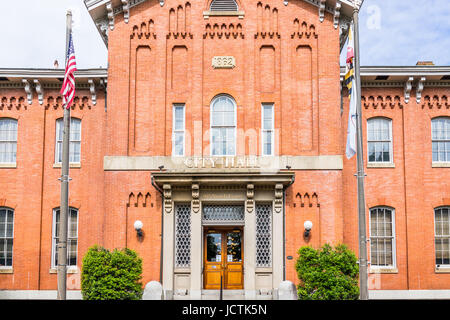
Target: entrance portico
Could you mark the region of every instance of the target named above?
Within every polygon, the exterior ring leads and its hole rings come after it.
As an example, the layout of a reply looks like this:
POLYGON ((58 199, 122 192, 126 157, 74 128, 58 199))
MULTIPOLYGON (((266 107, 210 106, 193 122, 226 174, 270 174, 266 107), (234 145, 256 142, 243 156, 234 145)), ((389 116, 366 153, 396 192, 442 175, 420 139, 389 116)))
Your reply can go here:
POLYGON ((276 297, 279 283, 283 280, 283 239, 284 204, 283 197, 285 188, 293 182, 294 172, 282 171, 267 173, 247 169, 241 170, 236 169, 231 172, 218 171, 200 172, 176 172, 172 171, 153 173, 152 178, 157 186, 163 190, 163 273, 162 282, 165 299, 211 299, 210 289, 220 289, 221 280, 223 290, 236 290, 245 299, 268 299, 276 297))

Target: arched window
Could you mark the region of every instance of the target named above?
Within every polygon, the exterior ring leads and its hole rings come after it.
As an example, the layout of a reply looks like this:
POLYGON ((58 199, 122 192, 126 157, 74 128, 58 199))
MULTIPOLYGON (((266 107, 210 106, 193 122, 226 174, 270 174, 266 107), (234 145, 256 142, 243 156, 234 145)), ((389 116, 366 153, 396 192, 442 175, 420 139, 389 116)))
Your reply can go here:
POLYGON ((450 162, 450 117, 441 117, 432 119, 432 162, 450 162))
POLYGON ((368 158, 368 162, 377 163, 389 163, 393 162, 392 137, 392 120, 385 118, 372 118, 368 120, 367 124, 368 158))
MULTIPOLYGON (((78 232, 78 210, 74 208, 69 208, 68 216, 68 220, 67 245, 67 266, 77 266, 77 254, 78 232)), ((60 208, 55 208, 53 211, 52 252, 52 268, 56 268, 58 264, 58 253, 57 246, 59 242, 60 211, 60 208)))
POLYGON ((17 120, 9 118, 1 118, 0 121, 0 163, 16 163, 17 141, 17 120))
POLYGON ((370 259, 372 267, 395 267, 395 228, 394 209, 389 207, 375 207, 370 209, 369 221, 370 231, 370 259))
POLYGON ((216 156, 226 156, 235 155, 236 151, 236 104, 233 98, 227 95, 219 95, 212 100, 211 107, 211 155, 216 156))
POLYGON ((5 267, 12 267, 13 249, 13 237, 14 217, 14 213, 13 209, 2 207, 0 209, 0 268, 5 267))
POLYGON ((434 210, 435 220, 435 247, 436 265, 437 267, 444 266, 450 266, 450 221, 449 217, 450 211, 450 207, 439 207, 434 210))
MULTIPOLYGON (((71 118, 70 125, 70 133, 69 156, 69 163, 80 163, 81 141, 81 120, 76 118, 71 118)), ((56 135, 55 158, 55 163, 61 163, 62 161, 63 136, 64 124, 63 117, 56 120, 56 135)))
POLYGON ((210 7, 210 11, 238 11, 238 6, 235 0, 213 0, 211 3, 210 7))

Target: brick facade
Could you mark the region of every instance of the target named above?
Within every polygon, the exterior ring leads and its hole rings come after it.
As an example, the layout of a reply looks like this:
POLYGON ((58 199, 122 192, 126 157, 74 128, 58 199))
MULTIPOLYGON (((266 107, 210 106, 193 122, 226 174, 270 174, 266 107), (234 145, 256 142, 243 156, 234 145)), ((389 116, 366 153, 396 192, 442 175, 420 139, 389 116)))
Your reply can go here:
MULTIPOLYGON (((275 103, 275 156, 342 156, 343 169, 295 169, 295 181, 286 191, 285 214, 285 255, 294 259, 286 259, 286 279, 298 283, 294 266, 298 249, 304 245, 320 246, 325 243, 345 243, 357 254, 358 236, 356 189, 356 157, 346 160, 345 149, 349 100, 344 89, 343 110, 341 114, 341 86, 339 29, 334 28, 333 14, 326 13, 323 22, 319 22, 317 7, 303 1, 290 1, 287 7, 281 1, 269 0, 261 2, 237 1, 245 16, 203 16, 210 1, 170 1, 161 6, 156 1, 147 1, 130 9, 129 22, 125 23, 122 14, 115 16, 114 27, 108 34, 108 63, 107 102, 104 92, 98 89, 95 106, 88 88, 80 89, 71 115, 82 120, 81 166, 70 170, 70 206, 79 209, 78 232, 78 268, 89 246, 99 244, 111 249, 126 247, 136 250, 143 259, 143 284, 153 280, 160 281, 163 197, 152 184, 151 175, 155 170, 104 170, 104 156, 141 157, 172 156, 172 105, 177 102, 186 104, 186 156, 210 156, 210 103, 215 96, 222 93, 232 96, 237 103, 237 156, 261 155, 261 102, 275 103), (234 56, 237 65, 230 69, 215 69, 210 65, 213 56, 234 56), (132 225, 137 219, 144 223, 144 239, 140 242, 132 225), (303 239, 303 223, 307 220, 314 222, 310 240, 303 239)), ((420 102, 416 101, 415 88, 407 104, 403 87, 382 82, 377 86, 362 86, 363 134, 366 142, 367 118, 386 117, 392 120, 394 168, 367 168, 367 143, 364 142, 366 207, 387 206, 395 209, 396 272, 369 275, 369 289, 398 290, 447 289, 450 284, 450 275, 435 271, 434 228, 434 208, 450 204, 450 170, 444 167, 431 167, 431 118, 450 115, 448 100, 449 86, 425 85, 420 102)), ((14 209, 13 269, 0 271, 0 290, 56 290, 57 276, 51 269, 52 210, 60 205, 60 168, 54 166, 56 120, 63 115, 58 89, 45 89, 42 105, 34 92, 32 105, 28 104, 24 90, 2 86, 0 90, 0 117, 18 119, 17 163, 15 168, 0 168, 0 206, 14 209)), ((68 275, 68 289, 80 290, 80 270, 68 275)))

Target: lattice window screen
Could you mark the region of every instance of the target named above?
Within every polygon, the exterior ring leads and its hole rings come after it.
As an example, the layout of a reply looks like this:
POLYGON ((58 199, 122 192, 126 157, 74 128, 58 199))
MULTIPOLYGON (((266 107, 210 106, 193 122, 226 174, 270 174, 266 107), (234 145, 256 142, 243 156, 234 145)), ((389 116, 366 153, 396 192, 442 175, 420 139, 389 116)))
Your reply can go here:
POLYGON ((191 209, 190 205, 176 205, 175 228, 176 237, 175 238, 175 266, 181 268, 190 267, 191 252, 191 209))
POLYGON ((238 6, 235 0, 215 0, 211 2, 210 11, 238 11, 238 6))
POLYGON ((257 204, 256 207, 256 267, 271 267, 272 265, 272 204, 257 204))

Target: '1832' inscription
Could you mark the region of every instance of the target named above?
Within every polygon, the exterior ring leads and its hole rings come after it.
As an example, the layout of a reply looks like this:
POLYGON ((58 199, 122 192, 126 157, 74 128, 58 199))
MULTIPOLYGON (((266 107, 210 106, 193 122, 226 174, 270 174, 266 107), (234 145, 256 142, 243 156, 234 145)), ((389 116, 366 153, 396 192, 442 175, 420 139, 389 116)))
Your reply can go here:
POLYGON ((235 58, 232 56, 214 56, 212 60, 212 67, 217 69, 218 68, 234 68, 236 65, 235 58))

